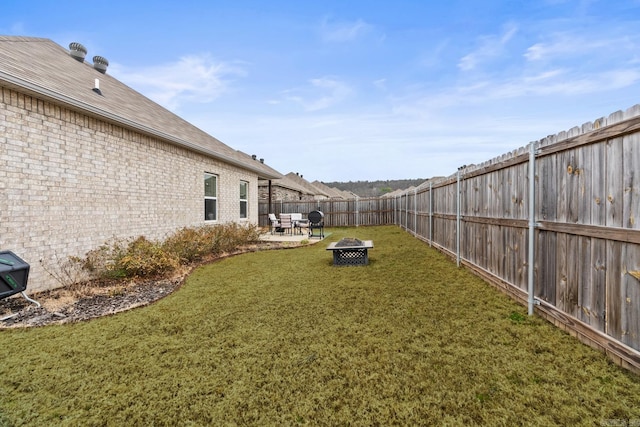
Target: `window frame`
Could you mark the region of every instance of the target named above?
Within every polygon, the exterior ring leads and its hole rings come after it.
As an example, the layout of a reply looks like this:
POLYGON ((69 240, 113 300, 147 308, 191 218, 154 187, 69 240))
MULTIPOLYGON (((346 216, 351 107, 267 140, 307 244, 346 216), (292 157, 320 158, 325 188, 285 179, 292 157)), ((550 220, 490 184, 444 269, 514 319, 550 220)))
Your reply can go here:
POLYGON ((218 222, 218 175, 208 172, 204 172, 204 182, 203 180, 204 188, 203 187, 204 195, 204 222, 218 222), (213 195, 207 194, 207 180, 213 179, 214 184, 213 191, 213 195), (213 218, 207 218, 210 213, 207 208, 208 201, 213 201, 213 218))
POLYGON ((245 220, 249 218, 249 182, 247 181, 241 180, 239 190, 239 219, 245 220), (244 193, 245 198, 243 200, 242 195, 243 187, 244 185, 245 195, 244 193), (243 203, 244 205, 244 217, 243 214, 243 203))

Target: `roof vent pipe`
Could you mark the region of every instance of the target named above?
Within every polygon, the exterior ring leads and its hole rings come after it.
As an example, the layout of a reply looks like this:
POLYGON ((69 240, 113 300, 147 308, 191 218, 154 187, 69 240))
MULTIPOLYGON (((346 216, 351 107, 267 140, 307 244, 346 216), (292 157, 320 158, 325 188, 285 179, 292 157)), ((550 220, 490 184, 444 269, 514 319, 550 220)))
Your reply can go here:
POLYGON ((260 163, 264 163, 264 158, 260 158, 260 163))
POLYGON ((98 71, 104 74, 106 73, 107 68, 109 64, 108 60, 106 58, 99 56, 94 56, 93 59, 94 64, 94 68, 98 71))
POLYGON ((84 59, 87 53, 87 49, 81 44, 77 42, 73 42, 69 44, 70 54, 73 58, 80 62, 84 62, 84 59))
POLYGON ((254 153, 254 155, 252 155, 252 159, 255 160, 257 159, 257 157, 254 153))

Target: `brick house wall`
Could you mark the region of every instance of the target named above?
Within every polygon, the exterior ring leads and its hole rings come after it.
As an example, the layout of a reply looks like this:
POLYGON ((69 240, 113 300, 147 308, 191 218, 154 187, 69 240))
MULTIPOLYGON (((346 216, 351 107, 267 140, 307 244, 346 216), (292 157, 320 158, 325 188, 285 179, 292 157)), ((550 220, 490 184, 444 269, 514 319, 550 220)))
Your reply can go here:
POLYGON ((0 88, 0 192, 0 250, 11 250, 31 265, 27 291, 32 292, 63 286, 53 275, 59 274, 60 265, 71 256, 81 256, 112 238, 146 237, 159 240, 178 228, 205 225, 204 204, 204 172, 218 175, 218 223, 237 222, 258 223, 258 179, 257 174, 162 140, 7 88, 0 88), (249 182, 248 219, 240 220, 239 186, 241 181, 249 182))

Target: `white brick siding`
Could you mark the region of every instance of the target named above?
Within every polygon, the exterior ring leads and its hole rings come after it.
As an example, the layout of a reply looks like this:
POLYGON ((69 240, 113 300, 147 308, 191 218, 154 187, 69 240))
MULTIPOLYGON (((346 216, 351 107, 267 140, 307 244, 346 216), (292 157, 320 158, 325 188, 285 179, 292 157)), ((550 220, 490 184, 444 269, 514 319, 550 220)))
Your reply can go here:
POLYGON ((11 250, 31 265, 27 291, 38 291, 61 286, 45 269, 57 273, 60 263, 72 256, 81 256, 113 237, 128 238, 142 235, 152 239, 160 239, 178 228, 204 225, 204 172, 218 175, 218 222, 258 222, 258 187, 256 174, 160 140, 5 88, 0 88, 0 192, 0 250, 11 250), (248 219, 239 219, 239 181, 249 182, 248 219))

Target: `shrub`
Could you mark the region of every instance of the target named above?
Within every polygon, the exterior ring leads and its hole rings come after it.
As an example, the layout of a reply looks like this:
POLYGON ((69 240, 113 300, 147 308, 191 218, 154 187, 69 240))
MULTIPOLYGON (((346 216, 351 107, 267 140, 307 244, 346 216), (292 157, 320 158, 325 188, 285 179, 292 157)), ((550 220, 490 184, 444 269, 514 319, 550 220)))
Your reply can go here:
POLYGON ((141 236, 129 243, 126 253, 120 258, 116 264, 119 270, 124 271, 127 277, 154 276, 175 270, 180 264, 179 259, 173 254, 164 251, 161 244, 150 241, 141 236))
POLYGON ((240 246, 258 241, 259 237, 259 228, 253 225, 245 226, 234 223, 218 226, 210 227, 207 236, 211 244, 210 253, 217 255, 235 250, 240 246))
POLYGON ((199 260, 208 255, 218 255, 236 250, 241 246, 259 241, 260 229, 254 225, 242 225, 234 223, 210 226, 206 226, 191 228, 182 228, 161 242, 150 241, 143 236, 138 237, 132 240, 114 239, 87 253, 85 257, 72 259, 84 270, 96 278, 117 279, 134 277, 155 276, 171 272, 179 267, 199 260))
POLYGON ((202 258, 207 252, 207 248, 205 227, 197 228, 184 228, 176 232, 165 240, 162 245, 164 250, 173 254, 179 259, 181 263, 188 263, 196 261, 202 258))
POLYGON ((75 261, 80 264, 82 269, 86 271, 94 277, 112 279, 125 277, 125 272, 117 268, 118 260, 124 256, 126 252, 126 241, 119 239, 113 239, 110 241, 106 242, 98 248, 87 252, 84 258, 75 258, 75 261))

